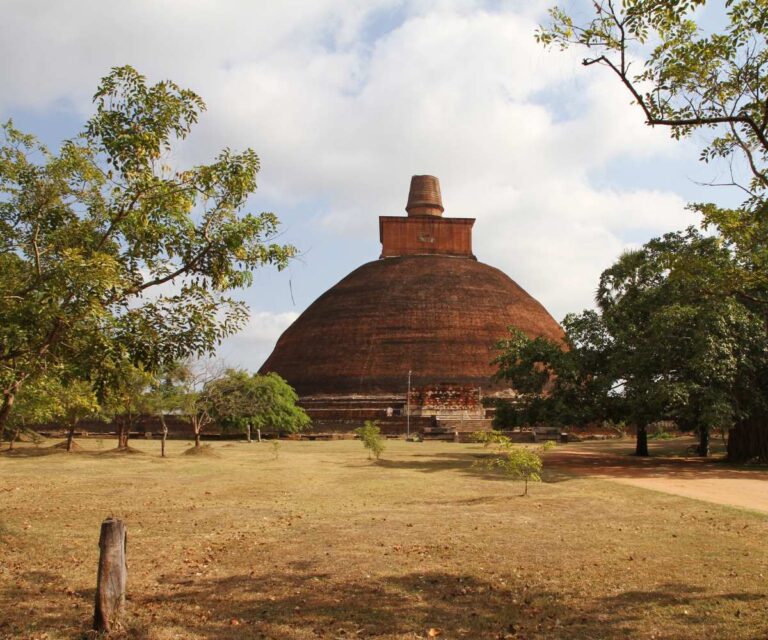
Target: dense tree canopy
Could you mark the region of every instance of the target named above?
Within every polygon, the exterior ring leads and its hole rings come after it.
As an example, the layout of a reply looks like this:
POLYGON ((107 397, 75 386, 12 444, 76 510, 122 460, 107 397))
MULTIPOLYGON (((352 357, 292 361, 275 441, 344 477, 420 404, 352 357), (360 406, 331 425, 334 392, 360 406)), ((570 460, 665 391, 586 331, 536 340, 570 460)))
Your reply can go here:
MULTIPOLYGON (((649 392, 664 405, 685 396, 688 416, 678 415, 678 419, 710 424, 734 421, 735 427, 729 438, 729 454, 733 459, 768 458, 768 415, 765 384, 753 384, 765 355, 765 335, 768 330, 768 64, 768 2, 764 0, 729 0, 715 7, 704 0, 599 0, 589 3, 590 17, 580 20, 558 7, 551 9, 549 23, 541 28, 536 36, 545 46, 581 47, 587 52, 583 65, 608 69, 625 87, 651 126, 668 126, 676 139, 696 133, 703 142, 700 160, 724 162, 728 177, 711 183, 738 189, 745 195, 741 206, 731 209, 712 203, 695 203, 689 207, 701 214, 704 227, 715 234, 711 247, 702 254, 706 241, 678 236, 676 247, 669 237, 662 252, 674 265, 674 273, 694 276, 668 279, 664 270, 654 270, 661 283, 637 281, 653 251, 649 244, 640 254, 626 256, 604 274, 599 294, 601 309, 610 309, 616 293, 629 314, 639 313, 640 324, 624 328, 624 336, 669 335, 677 350, 664 353, 660 342, 656 360, 666 357, 675 376, 649 379, 649 392), (663 314, 653 310, 654 295, 682 296, 678 305, 665 305, 663 314), (750 390, 731 388, 736 371, 741 376, 750 390), (674 379, 690 374, 696 385, 680 387, 674 379), (710 9, 706 23, 697 22, 703 9, 710 9), (634 290, 625 297, 621 289, 628 284, 634 290), (684 282, 685 292, 674 284, 684 282), (647 313, 639 307, 649 305, 647 313)), ((627 354, 624 362, 630 367, 631 356, 647 361, 640 353, 627 354)))
POLYGON ((251 283, 251 270, 268 263, 283 268, 296 249, 274 242, 279 223, 274 213, 245 214, 248 197, 255 190, 259 159, 251 149, 238 153, 225 148, 211 164, 182 169, 168 166, 166 157, 174 141, 185 138, 205 107, 199 96, 166 80, 150 86, 132 67, 119 67, 103 79, 94 97, 95 111, 79 136, 65 142, 55 154, 7 122, 2 128, 4 138, 0 143, 0 364, 0 425, 6 420, 17 393, 27 381, 62 363, 78 367, 81 377, 93 380, 102 391, 127 362, 148 371, 187 357, 210 354, 222 338, 241 328, 247 316, 247 307, 228 294, 251 283))
POLYGON ((768 395, 768 344, 763 317, 731 296, 723 296, 711 287, 734 259, 718 237, 705 237, 693 229, 652 240, 639 250, 626 253, 601 276, 597 297, 598 309, 568 316, 564 322, 569 349, 562 351, 558 345, 518 334, 500 343, 499 374, 525 393, 548 388, 544 396, 534 396, 549 420, 575 424, 602 419, 625 420, 638 428, 638 455, 647 455, 646 428, 653 421, 672 419, 685 428, 697 429, 701 436, 700 454, 708 454, 708 434, 715 428, 728 429, 740 421, 764 414, 768 395))
POLYGON ((310 419, 303 409, 296 404, 298 397, 292 387, 276 373, 269 373, 265 375, 253 374, 240 370, 229 370, 221 377, 207 384, 202 392, 211 415, 223 429, 233 432, 245 432, 247 428, 254 428, 277 433, 295 433, 303 430, 310 425, 310 419))

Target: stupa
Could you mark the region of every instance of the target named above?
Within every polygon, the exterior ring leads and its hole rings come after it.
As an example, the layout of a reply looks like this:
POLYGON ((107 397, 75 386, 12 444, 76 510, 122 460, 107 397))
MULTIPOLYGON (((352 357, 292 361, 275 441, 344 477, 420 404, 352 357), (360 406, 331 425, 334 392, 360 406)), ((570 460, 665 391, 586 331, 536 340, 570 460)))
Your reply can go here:
POLYGON ((378 419, 386 433, 435 425, 438 420, 460 422, 464 431, 488 427, 482 397, 505 392, 494 378, 494 344, 506 336, 511 325, 530 335, 562 340, 563 330, 543 306, 500 270, 476 260, 472 246, 472 230, 476 219, 444 217, 439 181, 434 176, 413 176, 406 208, 407 216, 380 216, 379 230, 382 249, 379 259, 362 265, 317 298, 282 335, 260 372, 276 371, 296 389, 302 404, 313 419, 314 431, 345 431, 360 425, 362 419, 378 419))

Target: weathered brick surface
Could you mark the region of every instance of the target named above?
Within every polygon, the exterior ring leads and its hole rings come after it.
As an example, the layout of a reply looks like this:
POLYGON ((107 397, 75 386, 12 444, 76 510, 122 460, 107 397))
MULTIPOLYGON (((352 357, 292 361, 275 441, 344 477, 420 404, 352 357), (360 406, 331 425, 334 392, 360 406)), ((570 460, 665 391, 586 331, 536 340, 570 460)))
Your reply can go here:
POLYGON ((410 399, 412 415, 437 415, 441 416, 456 415, 480 418, 484 416, 484 409, 481 404, 479 395, 480 391, 478 387, 459 385, 438 384, 412 388, 410 399))
POLYGON ((541 304, 501 271, 470 258, 439 255, 413 255, 381 259, 361 266, 317 299, 283 334, 261 371, 276 371, 295 387, 300 395, 327 394, 338 395, 388 393, 405 395, 409 369, 414 388, 430 385, 451 384, 482 387, 484 392, 492 386, 494 344, 507 335, 507 327, 513 325, 529 335, 561 340, 564 332, 541 304))
POLYGON ((475 258, 472 252, 472 228, 475 220, 470 218, 444 218, 432 216, 416 216, 414 217, 380 217, 380 240, 382 244, 381 258, 408 255, 434 254, 469 257, 475 258))

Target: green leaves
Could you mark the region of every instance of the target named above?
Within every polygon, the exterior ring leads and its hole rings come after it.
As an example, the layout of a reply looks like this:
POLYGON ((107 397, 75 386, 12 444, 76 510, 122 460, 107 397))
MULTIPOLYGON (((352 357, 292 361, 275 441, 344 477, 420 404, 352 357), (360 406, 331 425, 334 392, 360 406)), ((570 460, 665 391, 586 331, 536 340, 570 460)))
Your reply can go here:
POLYGON ((65 142, 56 156, 8 123, 3 127, 4 140, 0 147, 0 268, 5 276, 0 284, 0 382, 5 405, 23 380, 64 362, 76 365, 84 375, 104 389, 103 373, 129 364, 151 371, 186 357, 210 355, 223 338, 239 330, 247 320, 247 307, 227 294, 250 285, 254 269, 270 264, 282 270, 296 253, 296 248, 275 242, 280 223, 273 213, 253 214, 246 210, 261 163, 250 148, 238 153, 225 148, 211 164, 173 170, 162 161, 176 140, 185 138, 205 107, 199 96, 167 80, 151 85, 134 68, 116 67, 101 83, 94 97, 96 111, 79 137, 65 142))
POLYGON ((372 456, 378 461, 385 448, 385 440, 381 434, 380 428, 378 422, 367 420, 362 427, 358 427, 355 431, 362 443, 364 447, 368 452, 369 460, 372 456))
POLYGON ((751 204, 768 189, 768 110, 764 99, 768 90, 766 34, 768 7, 766 0, 732 0, 726 3, 727 15, 717 30, 705 31, 695 20, 694 9, 705 4, 705 0, 626 0, 621 4, 607 0, 593 2, 593 16, 579 23, 560 8, 550 9, 550 23, 539 28, 535 38, 545 46, 583 46, 591 55, 582 63, 607 67, 623 84, 643 111, 648 124, 668 126, 676 139, 698 132, 709 139, 701 155, 707 161, 719 157, 737 161, 737 166, 729 165, 735 183, 740 169, 745 169, 752 178, 742 186, 749 194, 751 204), (632 70, 633 60, 642 60, 643 69, 632 70))
POLYGON ((228 370, 223 376, 206 384, 202 391, 201 398, 206 405, 211 416, 226 430, 237 432, 244 432, 248 424, 255 428, 280 433, 295 433, 303 430, 310 425, 310 419, 301 407, 297 405, 298 397, 292 387, 276 373, 270 373, 263 375, 255 374, 251 375, 242 370, 228 370))

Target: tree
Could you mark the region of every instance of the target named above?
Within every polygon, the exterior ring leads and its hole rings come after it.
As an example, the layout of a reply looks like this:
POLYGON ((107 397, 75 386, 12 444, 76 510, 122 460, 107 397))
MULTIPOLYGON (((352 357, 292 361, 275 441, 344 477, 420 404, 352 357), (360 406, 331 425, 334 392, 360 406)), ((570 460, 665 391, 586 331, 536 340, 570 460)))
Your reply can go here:
POLYGON ((486 438, 477 438, 487 447, 491 444, 495 445, 495 455, 491 458, 480 463, 484 467, 502 472, 509 477, 524 481, 524 490, 521 496, 528 496, 528 482, 540 482, 543 465, 541 454, 554 446, 553 442, 547 442, 539 447, 515 446, 509 438, 498 433, 492 433, 486 438))
POLYGON ((18 396, 16 410, 2 431, 3 436, 9 441, 9 450, 13 449, 15 442, 23 432, 33 426, 48 422, 54 419, 61 409, 57 402, 58 380, 54 377, 41 376, 36 379, 33 384, 28 385, 18 396))
POLYGON ((145 399, 148 412, 158 417, 161 423, 162 430, 161 447, 161 457, 165 457, 165 452, 168 430, 166 415, 181 415, 185 405, 185 393, 182 385, 188 374, 188 369, 184 363, 174 363, 164 367, 160 373, 152 380, 151 389, 145 399))
POLYGON ((546 46, 559 46, 562 50, 574 45, 586 48, 591 54, 582 61, 586 67, 601 66, 610 70, 624 86, 643 113, 649 126, 670 126, 673 137, 678 139, 695 131, 710 137, 701 154, 702 161, 720 158, 745 160, 751 179, 749 185, 740 185, 749 195, 750 201, 759 200, 768 188, 768 112, 764 98, 768 92, 768 73, 765 68, 768 58, 765 35, 768 18, 768 4, 763 0, 725 0, 726 15, 720 30, 706 31, 692 19, 694 10, 706 4, 706 0, 599 0, 592 2, 593 16, 580 24, 557 6, 550 10, 550 24, 539 28, 536 38, 546 46), (638 59, 643 66, 635 72, 633 66, 638 59))
POLYGON ((110 369, 106 388, 102 395, 101 408, 103 417, 115 423, 117 427, 118 441, 117 449, 121 451, 127 451, 130 434, 135 428, 141 417, 152 411, 149 393, 155 381, 154 376, 143 368, 134 366, 128 362, 123 361, 110 369))
POLYGON ((275 243, 279 220, 271 213, 243 213, 255 185, 260 160, 250 148, 238 154, 225 148, 211 164, 184 168, 170 167, 166 158, 174 141, 184 139, 206 106, 198 95, 167 80, 151 85, 130 66, 115 68, 101 82, 94 97, 95 111, 78 137, 64 142, 59 152, 54 154, 7 122, 2 128, 4 139, 0 144, 0 324, 0 428, 6 422, 21 387, 55 365, 78 366, 81 376, 93 381, 102 396, 108 383, 100 373, 122 367, 126 361, 149 372, 187 357, 211 354, 220 340, 238 330, 248 317, 245 304, 228 296, 229 292, 250 285, 254 268, 270 264, 282 269, 296 252, 292 246, 275 243))
POLYGON ((565 317, 564 324, 569 349, 562 353, 555 346, 521 336, 500 344, 505 350, 497 360, 501 366, 499 375, 526 389, 549 380, 550 388, 544 400, 558 419, 573 417, 568 403, 580 402, 580 415, 591 415, 598 419, 625 420, 635 425, 637 433, 636 455, 648 456, 647 426, 656 420, 671 419, 700 433, 699 454, 709 455, 709 432, 714 428, 728 428, 739 420, 763 413, 768 376, 767 341, 762 317, 733 297, 724 297, 710 288, 732 261, 732 255, 717 237, 705 237, 694 229, 650 241, 640 250, 628 252, 601 275, 597 296, 598 310, 565 317))
POLYGON ((89 382, 79 379, 64 379, 63 383, 59 383, 57 390, 59 411, 55 417, 63 421, 67 428, 66 450, 71 453, 73 446, 74 432, 81 420, 98 414, 100 407, 92 386, 89 382))
POLYGON ((385 448, 385 440, 381 435, 380 428, 377 422, 373 421, 367 420, 362 427, 355 429, 355 432, 361 440, 364 447, 368 452, 368 458, 374 457, 378 461, 385 448))
MULTIPOLYGON (((741 206, 732 210, 709 203, 696 203, 689 206, 702 215, 704 226, 716 231, 733 259, 728 269, 721 272, 709 290, 725 297, 733 297, 763 318, 768 332, 768 105, 768 51, 765 34, 768 23, 768 4, 763 0, 726 0, 723 19, 717 28, 707 31, 694 21, 693 10, 706 4, 704 0, 626 0, 620 4, 610 0, 591 2, 594 12, 589 20, 579 23, 557 6, 550 11, 551 22, 538 30, 537 39, 547 46, 582 46, 591 53, 582 61, 586 67, 604 67, 616 76, 642 111, 649 126, 668 126, 676 139, 696 133, 699 138, 706 138, 700 157, 705 162, 720 160, 727 164, 731 179, 717 183, 741 189, 746 196, 741 206), (643 68, 632 67, 640 59, 643 68)), ((758 412, 754 410, 736 422, 728 440, 730 459, 768 458, 768 411, 758 412)))
POLYGON ((204 391, 206 402, 212 417, 225 431, 244 433, 253 428, 281 433, 297 433, 308 427, 310 423, 309 417, 302 408, 297 405, 298 397, 292 387, 276 373, 260 374, 250 374, 246 371, 230 369, 221 377, 207 384, 204 391))

